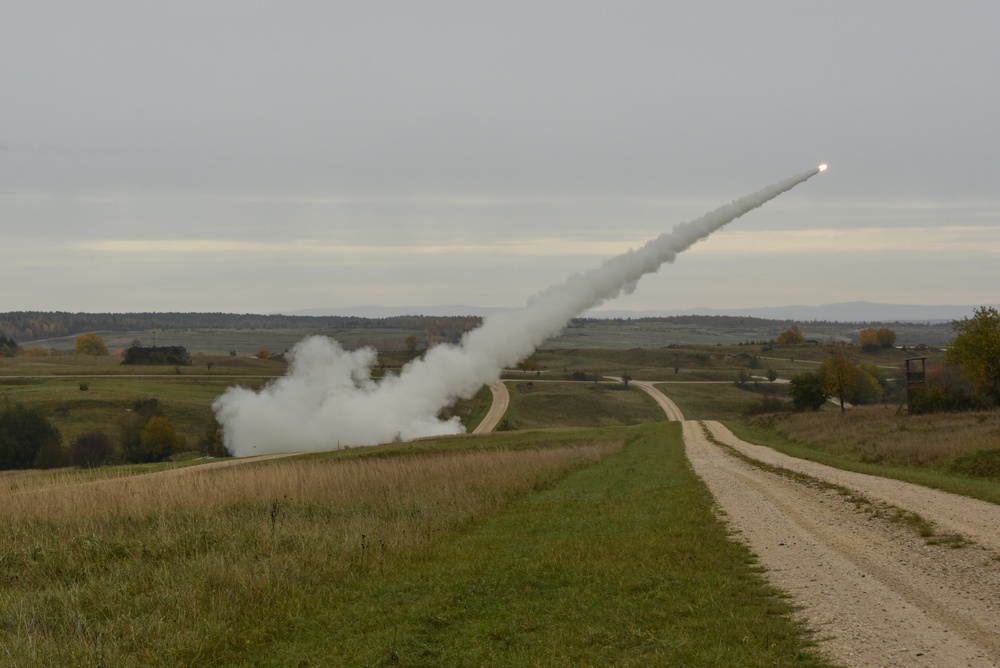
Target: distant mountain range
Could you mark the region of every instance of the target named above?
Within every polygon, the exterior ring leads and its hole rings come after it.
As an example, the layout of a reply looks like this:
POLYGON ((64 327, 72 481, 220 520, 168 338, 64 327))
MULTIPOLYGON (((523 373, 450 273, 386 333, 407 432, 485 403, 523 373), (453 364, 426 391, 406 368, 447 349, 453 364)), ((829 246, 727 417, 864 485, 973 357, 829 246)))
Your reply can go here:
MULTIPOLYGON (((629 318, 662 317, 685 315, 712 315, 745 316, 774 320, 848 322, 924 322, 931 323, 948 322, 972 316, 975 309, 982 305, 935 305, 891 304, 857 301, 808 306, 804 305, 718 309, 705 307, 673 310, 597 310, 585 312, 584 317, 603 318, 629 318)), ((409 315, 442 316, 485 315, 506 309, 463 305, 450 305, 391 307, 373 305, 340 308, 310 309, 288 312, 284 315, 325 316, 348 316, 372 318, 382 318, 409 315)))

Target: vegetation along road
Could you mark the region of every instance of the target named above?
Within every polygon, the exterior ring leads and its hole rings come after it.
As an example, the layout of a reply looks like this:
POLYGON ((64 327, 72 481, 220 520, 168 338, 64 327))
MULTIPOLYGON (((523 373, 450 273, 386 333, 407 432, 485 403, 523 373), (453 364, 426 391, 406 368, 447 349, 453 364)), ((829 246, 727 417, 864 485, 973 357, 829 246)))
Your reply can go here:
MULTIPOLYGON (((740 441, 718 422, 683 421, 685 450, 695 472, 706 482, 724 518, 758 557, 771 583, 787 592, 817 635, 821 648, 836 662, 851 666, 997 666, 1000 662, 1000 512, 991 504, 881 477, 851 473, 782 455, 770 449, 740 441)), ((678 407, 648 382, 634 383, 655 397, 671 420, 684 420, 678 407)))

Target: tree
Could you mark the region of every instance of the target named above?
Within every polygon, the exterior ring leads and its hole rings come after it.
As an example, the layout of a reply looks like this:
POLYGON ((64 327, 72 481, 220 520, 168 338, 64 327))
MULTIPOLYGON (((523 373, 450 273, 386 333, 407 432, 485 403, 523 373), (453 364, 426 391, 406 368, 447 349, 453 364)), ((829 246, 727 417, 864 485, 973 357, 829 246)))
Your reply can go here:
POLYGON ((896 339, 896 334, 893 330, 885 328, 876 329, 872 327, 869 327, 858 332, 858 344, 863 350, 870 351, 880 348, 890 348, 894 346, 896 339))
POLYGON ((530 356, 525 358, 518 362, 516 366, 522 373, 526 374, 530 371, 538 371, 538 366, 537 361, 532 357, 534 356, 530 356))
POLYGON ((8 405, 0 414, 0 469, 26 469, 41 464, 46 465, 51 460, 58 466, 58 457, 51 456, 61 451, 61 438, 59 432, 40 411, 19 405, 12 407, 8 405), (40 453, 44 455, 42 462, 38 462, 40 453))
POLYGON ((790 379, 789 391, 795 410, 800 411, 810 410, 814 411, 819 409, 828 399, 824 389, 824 375, 818 371, 800 373, 790 379))
POLYGON ((824 391, 828 396, 838 396, 842 412, 845 412, 845 397, 854 374, 853 370, 854 364, 840 348, 833 348, 830 356, 825 359, 821 368, 824 380, 824 391))
POLYGON ((768 368, 766 373, 766 377, 768 381, 772 383, 778 378, 778 374, 776 370, 772 368, 768 368))
POLYGON ((843 413, 846 402, 857 404, 873 403, 881 400, 883 393, 882 383, 880 382, 881 372, 873 365, 856 365, 840 347, 834 347, 820 368, 824 378, 824 391, 830 396, 838 396, 843 413))
POLYGON ((80 468, 92 468, 101 466, 108 460, 112 452, 112 441, 103 431, 92 431, 81 435, 75 440, 70 449, 70 460, 73 465, 80 468))
POLYGON ((21 349, 13 338, 8 338, 3 335, 0 335, 0 357, 12 357, 18 354, 21 349))
POLYGON ((259 359, 270 359, 270 352, 265 348, 260 348, 255 355, 259 359))
POLYGON ((81 334, 76 338, 75 345, 76 354, 80 355, 101 356, 108 356, 109 352, 102 338, 95 333, 81 334))
POLYGON ((406 336, 404 340, 407 350, 411 353, 415 352, 417 345, 418 340, 415 334, 411 334, 406 336))
POLYGON ((881 328, 876 332, 876 336, 879 347, 884 348, 891 348, 895 345, 896 339, 896 334, 893 330, 885 328, 881 328))
POLYGON ((789 329, 783 332, 777 337, 776 342, 778 344, 786 345, 795 344, 800 344, 805 342, 804 336, 796 325, 792 325, 789 329))
POLYGON ((141 447, 147 461, 161 461, 169 457, 176 451, 181 449, 184 445, 184 439, 176 433, 169 421, 165 417, 156 416, 151 418, 141 430, 140 435, 141 447))
POLYGON ((953 321, 953 331, 957 332, 956 338, 945 354, 947 362, 954 366, 960 366, 964 374, 978 393, 982 394, 995 404, 1000 404, 1000 313, 996 308, 984 306, 975 310, 973 318, 964 318, 960 321, 953 321))
POLYGON ((858 346, 863 350, 870 351, 879 347, 877 332, 873 327, 869 327, 858 332, 857 337, 858 346))

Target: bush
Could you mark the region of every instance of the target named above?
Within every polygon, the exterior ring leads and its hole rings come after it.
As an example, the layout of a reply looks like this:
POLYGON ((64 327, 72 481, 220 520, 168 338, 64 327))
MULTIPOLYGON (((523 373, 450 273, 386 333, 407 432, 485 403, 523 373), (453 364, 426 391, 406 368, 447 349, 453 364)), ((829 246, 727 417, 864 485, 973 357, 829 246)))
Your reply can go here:
POLYGON ((89 468, 98 467, 107 462, 113 452, 112 441, 103 431, 92 431, 79 436, 72 445, 70 451, 70 460, 73 465, 80 468, 89 468))
POLYGON ((79 355, 102 356, 108 356, 109 352, 103 339, 95 333, 81 334, 75 339, 75 352, 79 355))
POLYGON ((218 422, 213 421, 213 423, 199 442, 198 447, 199 451, 206 456, 215 457, 228 457, 232 455, 224 445, 222 427, 218 422))
POLYGON ((40 411, 18 405, 12 408, 8 405, 0 414, 0 469, 26 469, 35 466, 51 467, 63 465, 60 433, 40 411))
POLYGON ((827 401, 827 395, 824 389, 824 375, 818 372, 806 372, 795 376, 790 380, 789 391, 795 411, 817 410, 827 401))
POLYGON ((950 467, 951 472, 978 478, 990 478, 1000 480, 1000 449, 986 449, 964 454, 956 458, 950 467))
POLYGON ((163 417, 156 416, 151 418, 142 429, 140 433, 140 444, 145 461, 153 462, 162 461, 168 458, 175 452, 183 448, 185 444, 184 438, 176 433, 173 427, 167 419, 163 417))
POLYGON ((764 395, 755 403, 751 405, 744 410, 744 416, 749 417, 765 414, 786 412, 790 410, 791 406, 788 402, 773 395, 764 395))

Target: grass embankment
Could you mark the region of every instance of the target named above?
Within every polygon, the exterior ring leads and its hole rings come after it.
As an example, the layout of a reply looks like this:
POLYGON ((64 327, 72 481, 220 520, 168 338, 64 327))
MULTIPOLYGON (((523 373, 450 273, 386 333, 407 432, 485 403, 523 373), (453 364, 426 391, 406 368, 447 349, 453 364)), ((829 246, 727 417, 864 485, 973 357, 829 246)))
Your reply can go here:
POLYGON ((602 430, 447 439, 400 445, 54 487, 5 494, 0 505, 0 657, 10 666, 89 665, 491 665, 771 665, 776 662, 817 665, 781 599, 761 582, 745 549, 731 541, 712 515, 710 496, 686 465, 676 426, 653 425, 637 430, 602 430), (628 433, 635 441, 620 455, 620 449, 628 433))
POLYGON ((834 411, 761 417, 748 424, 727 421, 727 426, 742 440, 771 447, 786 454, 844 469, 898 479, 1000 504, 1000 473, 997 456, 1000 445, 1000 411, 914 416, 899 414, 892 408, 878 407, 856 407, 844 413, 834 411))
POLYGON ((573 473, 555 486, 517 501, 495 518, 448 537, 428 550, 425 558, 345 586, 327 582, 321 613, 292 625, 292 630, 260 657, 260 665, 418 666, 635 665, 741 666, 756 665, 825 665, 811 653, 801 628, 788 618, 789 607, 759 577, 747 549, 731 540, 712 514, 712 498, 685 462, 678 425, 659 424, 630 430, 633 440, 624 452, 573 473))

